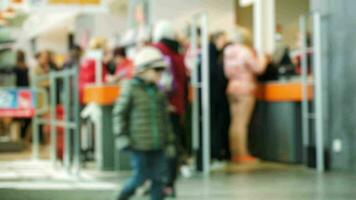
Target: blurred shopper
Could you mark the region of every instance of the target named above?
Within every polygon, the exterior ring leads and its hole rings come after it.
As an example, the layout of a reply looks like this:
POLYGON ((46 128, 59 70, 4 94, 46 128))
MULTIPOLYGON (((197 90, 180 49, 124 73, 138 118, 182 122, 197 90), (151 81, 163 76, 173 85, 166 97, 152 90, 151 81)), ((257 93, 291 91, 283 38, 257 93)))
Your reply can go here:
POLYGON ((239 28, 234 30, 232 37, 233 44, 229 45, 224 52, 224 65, 225 73, 229 81, 227 89, 227 94, 229 99, 231 119, 230 132, 230 145, 233 162, 240 163, 248 163, 258 161, 250 153, 248 149, 248 127, 255 105, 256 79, 256 75, 261 74, 264 70, 267 64, 267 61, 265 57, 258 57, 252 48, 251 35, 247 29, 239 28))
POLYGON ((106 51, 107 53, 107 42, 105 38, 97 37, 99 38, 93 38, 90 42, 89 49, 86 53, 86 54, 82 60, 79 71, 79 91, 80 101, 83 105, 83 92, 86 85, 96 83, 96 67, 97 61, 95 57, 94 59, 94 56, 98 56, 100 53, 102 57, 98 59, 102 68, 102 80, 104 81, 107 72, 106 67, 104 61, 104 55, 106 51))
POLYGON ((153 39, 156 43, 154 46, 158 48, 166 58, 169 65, 169 71, 171 75, 171 82, 169 86, 167 91, 169 99, 170 105, 170 116, 175 136, 177 138, 177 142, 176 146, 179 153, 176 158, 169 160, 169 167, 170 175, 169 180, 167 186, 167 194, 174 196, 175 194, 175 183, 177 176, 179 160, 179 155, 185 152, 187 148, 187 144, 184 131, 183 124, 183 120, 185 112, 186 104, 186 94, 187 88, 186 67, 185 67, 183 54, 181 52, 181 47, 176 38, 176 34, 172 25, 172 24, 166 21, 162 21, 157 23, 153 34, 153 39))
MULTIPOLYGON (((31 69, 31 80, 34 79, 39 78, 37 77, 48 75, 51 69, 50 64, 50 60, 49 55, 46 51, 42 51, 36 55, 37 63, 37 65, 31 69)), ((40 108, 44 108, 49 106, 48 98, 49 98, 50 93, 49 89, 50 85, 49 79, 45 79, 40 81, 36 81, 34 87, 35 87, 39 90, 43 90, 46 91, 46 94, 42 93, 39 93, 37 97, 37 106, 40 108)), ((49 142, 49 137, 48 130, 43 130, 46 128, 42 127, 40 129, 44 144, 48 144, 49 142)), ((46 116, 46 114, 43 115, 46 116)))
POLYGON ((271 56, 271 61, 266 68, 263 74, 261 74, 257 79, 261 82, 271 81, 275 81, 279 79, 283 79, 282 80, 287 78, 291 75, 295 74, 294 70, 295 70, 290 56, 290 52, 289 47, 284 40, 283 35, 283 29, 282 25, 278 24, 276 28, 276 33, 274 38, 275 48, 273 53, 271 56))
MULTIPOLYGON (((103 50, 103 58, 102 62, 104 67, 105 67, 106 74, 105 78, 108 74, 109 75, 115 74, 116 67, 114 55, 113 56, 114 50, 112 49, 107 45, 103 50)), ((107 81, 106 78, 105 81, 107 81)))
MULTIPOLYGON (((60 67, 64 67, 63 66, 58 64, 57 61, 56 56, 54 52, 50 50, 47 50, 43 53, 46 54, 48 59, 48 63, 50 71, 59 71, 63 69, 60 67)), ((57 79, 56 82, 56 100, 56 104, 60 104, 62 100, 60 95, 63 87, 63 80, 59 79, 57 79)))
POLYGON ((300 75, 302 72, 302 62, 304 58, 303 51, 302 53, 303 42, 305 42, 306 46, 306 53, 305 51, 307 58, 306 57, 307 63, 307 73, 310 75, 312 73, 313 63, 313 46, 312 37, 311 33, 307 33, 306 36, 305 41, 301 40, 303 39, 301 33, 298 33, 297 35, 296 44, 296 48, 297 48, 292 54, 293 61, 296 67, 295 69, 296 73, 300 75))
MULTIPOLYGON (((44 50, 43 52, 41 52, 36 55, 37 64, 32 70, 32 74, 30 75, 37 77, 35 76, 47 75, 50 71, 50 59, 48 53, 47 54, 44 50)), ((49 88, 49 80, 42 80, 36 85, 38 86, 46 89, 47 91, 49 88)))
POLYGON ((272 64, 276 66, 287 65, 291 64, 291 60, 289 56, 290 52, 289 51, 289 47, 286 43, 283 36, 283 29, 282 25, 278 24, 276 28, 275 41, 275 49, 272 55, 272 64))
POLYGON ((67 69, 79 66, 80 64, 83 53, 83 51, 81 47, 77 45, 76 45, 70 49, 69 56, 67 60, 64 64, 63 68, 66 69, 67 69))
POLYGON ((49 50, 47 50, 43 52, 47 56, 48 60, 49 69, 53 71, 57 71, 60 70, 60 66, 58 66, 56 61, 54 52, 49 50))
POLYGON ((114 107, 113 114, 114 133, 117 137, 116 142, 116 146, 120 149, 127 148, 131 150, 131 162, 134 173, 119 195, 118 200, 127 200, 135 194, 136 189, 142 185, 148 180, 152 182, 151 191, 151 200, 160 200, 164 199, 163 193, 165 173, 165 152, 167 157, 174 157, 175 152, 174 143, 174 137, 169 117, 168 109, 168 105, 165 94, 162 93, 157 86, 157 82, 160 80, 162 72, 168 67, 161 54, 156 48, 150 47, 146 47, 139 51, 134 61, 135 67, 135 77, 131 80, 129 80, 123 85, 122 92, 114 107))
POLYGON ((29 85, 29 70, 26 61, 26 55, 24 51, 20 50, 19 49, 16 53, 16 65, 14 71, 15 69, 16 79, 16 86, 19 87, 28 87, 29 85))
POLYGON ((227 34, 222 31, 215 33, 211 35, 209 48, 209 59, 210 69, 210 112, 211 119, 210 123, 211 129, 211 141, 212 139, 211 148, 212 158, 215 162, 213 163, 212 167, 219 167, 221 163, 216 161, 224 161, 230 159, 229 152, 229 141, 228 137, 229 133, 229 106, 227 97, 226 92, 227 84, 227 80, 224 73, 223 60, 223 51, 228 42, 227 34))
POLYGON ((124 47, 118 47, 114 49, 113 56, 113 63, 115 67, 113 75, 108 75, 106 79, 108 80, 106 81, 113 83, 117 83, 122 80, 125 80, 130 79, 133 77, 134 69, 133 62, 129 59, 127 58, 126 51, 124 47))
MULTIPOLYGON (((16 65, 14 69, 14 70, 16 77, 16 87, 19 88, 28 88, 30 83, 29 78, 29 70, 28 66, 26 62, 26 55, 24 51, 20 50, 19 49, 16 53, 16 65)), ((31 120, 29 119, 22 119, 20 120, 21 126, 21 138, 24 139, 25 143, 29 143, 30 142, 31 132, 30 128, 31 120)))

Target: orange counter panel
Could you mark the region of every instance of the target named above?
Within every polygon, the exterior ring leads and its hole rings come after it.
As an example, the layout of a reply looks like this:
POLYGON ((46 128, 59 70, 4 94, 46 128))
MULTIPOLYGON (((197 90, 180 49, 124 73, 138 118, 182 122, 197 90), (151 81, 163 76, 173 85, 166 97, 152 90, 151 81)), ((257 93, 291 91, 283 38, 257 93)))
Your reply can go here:
MULTIPOLYGON (((272 83, 260 84, 258 88, 257 95, 257 99, 259 100, 273 102, 298 102, 302 101, 303 96, 302 93, 302 84, 297 82, 294 82, 290 83, 272 83)), ((313 99, 313 86, 309 84, 308 89, 308 98, 309 100, 313 99)))
MULTIPOLYGON (((275 102, 298 102, 302 101, 302 84, 294 82, 296 83, 271 83, 259 84, 256 96, 258 100, 264 101, 275 102)), ((119 86, 87 86, 84 90, 84 100, 83 98, 85 104, 92 103, 96 103, 100 105, 111 105, 115 102, 119 95, 120 90, 119 86)), ((309 100, 313 99, 313 86, 309 84, 308 91, 308 98, 309 100)), ((190 101, 192 101, 193 91, 192 87, 189 87, 188 97, 190 101)))
POLYGON ((101 1, 102 0, 48 0, 48 2, 51 6, 51 4, 58 5, 56 4, 63 5, 100 5, 101 1))
MULTIPOLYGON (((302 87, 301 83, 297 82, 281 83, 270 82, 270 83, 259 84, 256 96, 258 100, 274 102, 298 102, 302 101, 302 87)), ((309 84, 308 89, 308 98, 309 100, 313 99, 313 86, 309 84)), ((193 99, 193 90, 192 86, 189 86, 188 94, 188 98, 191 103, 193 99)))
POLYGON ((85 104, 91 103, 95 103, 99 105, 111 105, 115 102, 119 95, 120 90, 119 86, 86 86, 84 90, 84 95, 83 100, 85 104))

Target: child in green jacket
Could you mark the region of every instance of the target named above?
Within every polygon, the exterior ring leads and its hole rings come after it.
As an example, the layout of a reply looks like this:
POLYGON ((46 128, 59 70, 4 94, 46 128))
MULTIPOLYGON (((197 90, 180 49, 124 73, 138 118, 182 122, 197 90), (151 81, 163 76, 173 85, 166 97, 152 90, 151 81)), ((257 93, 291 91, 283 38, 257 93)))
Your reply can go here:
POLYGON ((161 92, 157 86, 157 82, 160 80, 162 72, 168 67, 161 53, 156 48, 150 47, 144 47, 137 55, 134 60, 135 68, 135 77, 131 80, 127 81, 122 87, 121 94, 116 103, 113 112, 114 133, 117 137, 116 144, 118 148, 128 148, 132 151, 131 158, 131 163, 133 168, 134 174, 126 184, 117 200, 128 200, 143 183, 147 180, 152 181, 151 194, 151 200, 160 200, 164 199, 163 190, 164 184, 163 180, 165 176, 165 156, 173 156, 174 152, 174 138, 169 118, 168 110, 168 106, 165 95, 161 92))

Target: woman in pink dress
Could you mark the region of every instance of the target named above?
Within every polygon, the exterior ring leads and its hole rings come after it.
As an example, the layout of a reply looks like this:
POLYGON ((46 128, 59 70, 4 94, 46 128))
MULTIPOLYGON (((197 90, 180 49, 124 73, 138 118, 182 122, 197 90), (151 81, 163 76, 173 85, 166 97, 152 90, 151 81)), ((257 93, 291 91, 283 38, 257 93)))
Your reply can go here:
POLYGON ((240 28, 235 30, 232 40, 234 42, 224 50, 224 66, 225 74, 228 80, 227 94, 229 99, 231 118, 230 131, 229 135, 230 139, 230 146, 233 162, 240 163, 245 163, 258 161, 250 153, 248 149, 248 127, 255 104, 255 95, 257 87, 256 82, 256 75, 263 73, 267 65, 267 60, 265 56, 259 58, 253 49, 251 43, 251 35, 247 30, 240 28))

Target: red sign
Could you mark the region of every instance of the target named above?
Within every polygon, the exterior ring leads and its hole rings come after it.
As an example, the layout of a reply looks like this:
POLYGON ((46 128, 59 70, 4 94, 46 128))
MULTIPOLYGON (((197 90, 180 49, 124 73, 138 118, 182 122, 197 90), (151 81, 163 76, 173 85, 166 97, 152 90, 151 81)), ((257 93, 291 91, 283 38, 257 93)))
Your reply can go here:
POLYGON ((19 90, 13 89, 0 89, 0 117, 4 117, 25 118, 29 118, 33 117, 35 113, 34 100, 34 95, 33 91, 24 89, 19 90))
POLYGON ((0 117, 4 117, 21 118, 32 118, 34 116, 35 112, 35 110, 33 109, 0 109, 0 117))

